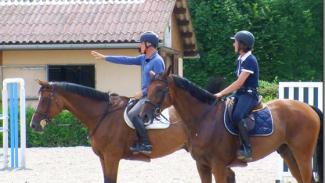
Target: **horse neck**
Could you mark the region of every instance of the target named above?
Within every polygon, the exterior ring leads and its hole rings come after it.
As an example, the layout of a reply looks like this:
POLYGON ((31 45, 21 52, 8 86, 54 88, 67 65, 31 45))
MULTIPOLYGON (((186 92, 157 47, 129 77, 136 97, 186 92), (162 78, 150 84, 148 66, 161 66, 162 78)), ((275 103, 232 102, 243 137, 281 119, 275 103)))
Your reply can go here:
POLYGON ((213 106, 210 105, 202 102, 198 100, 189 93, 186 91, 182 89, 175 89, 178 87, 174 86, 172 90, 174 90, 171 92, 175 94, 174 95, 173 104, 181 117, 183 119, 190 129, 198 127, 199 124, 202 119, 203 118, 210 112, 211 112, 213 106))
POLYGON ((63 98, 64 104, 64 108, 71 112, 74 116, 90 130, 94 128, 95 128, 96 124, 101 118, 107 109, 108 105, 107 101, 98 101, 85 97, 75 94, 67 92, 61 92, 61 97, 63 98))

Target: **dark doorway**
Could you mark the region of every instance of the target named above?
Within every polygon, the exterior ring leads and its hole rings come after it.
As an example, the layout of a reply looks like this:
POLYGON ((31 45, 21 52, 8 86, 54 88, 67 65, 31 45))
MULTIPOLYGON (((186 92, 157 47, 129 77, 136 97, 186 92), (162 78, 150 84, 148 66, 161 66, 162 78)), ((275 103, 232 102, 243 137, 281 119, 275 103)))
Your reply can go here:
POLYGON ((95 69, 94 65, 49 65, 48 68, 48 80, 51 81, 64 81, 79 84, 90 87, 95 88, 95 69))

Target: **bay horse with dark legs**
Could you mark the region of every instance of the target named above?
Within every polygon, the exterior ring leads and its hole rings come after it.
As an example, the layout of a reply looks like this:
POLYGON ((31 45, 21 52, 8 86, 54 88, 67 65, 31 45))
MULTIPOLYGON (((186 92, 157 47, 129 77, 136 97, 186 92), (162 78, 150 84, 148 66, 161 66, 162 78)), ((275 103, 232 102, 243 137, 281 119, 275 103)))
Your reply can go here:
MULTIPOLYGON (((227 167, 240 163, 247 166, 247 162, 240 162, 237 158, 236 153, 239 148, 239 138, 226 131, 223 120, 225 106, 225 102, 217 100, 212 94, 202 89, 191 82, 185 79, 175 75, 169 75, 170 68, 163 74, 157 75, 148 88, 148 93, 147 100, 142 109, 139 117, 147 118, 154 117, 153 111, 158 111, 169 106, 173 105, 180 116, 184 121, 188 130, 188 148, 192 156, 196 161, 197 168, 203 182, 211 182, 211 172, 214 176, 217 183, 226 183, 226 173, 227 167)), ((273 117, 274 129, 273 133, 269 136, 263 137, 251 137, 252 151, 252 157, 254 162, 276 151, 282 156, 296 180, 300 183, 311 183, 314 179, 312 175, 312 159, 314 151, 317 145, 316 151, 318 168, 319 182, 323 183, 323 115, 321 111, 304 103, 292 100, 275 100, 266 104, 269 108, 273 117)))
MULTIPOLYGON (((183 122, 172 106, 169 110, 170 112, 170 119, 171 125, 166 129, 161 129, 149 130, 148 135, 153 147, 153 152, 149 155, 141 155, 143 154, 134 155, 129 149, 136 139, 136 134, 134 130, 128 127, 124 121, 123 114, 129 100, 129 98, 102 92, 83 86, 70 83, 58 82, 51 83, 39 81, 40 87, 39 93, 40 97, 36 111, 31 120, 31 127, 35 131, 41 132, 54 116, 66 109, 79 119, 82 124, 87 127, 93 151, 98 155, 101 163, 104 176, 104 183, 114 183, 117 181, 118 167, 121 159, 137 160, 150 161, 151 158, 156 158, 164 156, 186 147, 187 141, 187 131, 183 122)), ((234 182, 235 176, 230 167, 227 171, 229 183, 234 182)))

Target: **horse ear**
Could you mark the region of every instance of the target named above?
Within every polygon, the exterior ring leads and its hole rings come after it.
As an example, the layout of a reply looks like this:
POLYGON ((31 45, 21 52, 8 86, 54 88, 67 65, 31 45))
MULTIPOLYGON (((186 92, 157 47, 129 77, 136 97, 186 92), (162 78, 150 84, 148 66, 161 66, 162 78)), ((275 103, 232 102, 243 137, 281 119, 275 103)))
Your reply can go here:
POLYGON ((46 81, 42 81, 38 79, 36 81, 39 85, 43 86, 47 86, 50 84, 46 81))
POLYGON ((166 77, 170 75, 172 70, 172 66, 171 64, 165 72, 163 76, 166 77))

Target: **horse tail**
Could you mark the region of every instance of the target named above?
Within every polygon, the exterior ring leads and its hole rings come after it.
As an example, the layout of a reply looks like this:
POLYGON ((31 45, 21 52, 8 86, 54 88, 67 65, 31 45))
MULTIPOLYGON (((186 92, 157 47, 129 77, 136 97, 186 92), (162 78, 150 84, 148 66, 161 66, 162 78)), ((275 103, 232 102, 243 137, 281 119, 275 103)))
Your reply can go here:
POLYGON ((323 183, 324 178, 323 175, 323 158, 324 154, 323 143, 323 115, 322 111, 321 111, 317 108, 313 106, 311 106, 313 109, 318 115, 320 119, 320 129, 317 143, 316 156, 317 162, 316 162, 318 169, 319 182, 322 183, 323 183))

